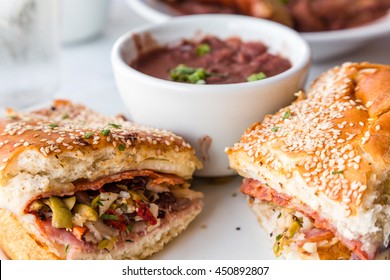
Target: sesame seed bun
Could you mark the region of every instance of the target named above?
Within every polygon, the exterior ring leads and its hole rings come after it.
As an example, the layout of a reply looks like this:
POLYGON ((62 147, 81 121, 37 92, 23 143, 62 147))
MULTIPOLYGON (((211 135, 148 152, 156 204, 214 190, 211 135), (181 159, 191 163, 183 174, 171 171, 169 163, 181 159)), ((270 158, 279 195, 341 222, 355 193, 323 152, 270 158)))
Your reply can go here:
POLYGON ((256 193, 253 189, 265 185, 278 192, 294 199, 298 205, 305 204, 318 220, 326 221, 327 227, 356 253, 354 247, 359 242, 359 258, 374 258, 380 248, 389 246, 390 203, 386 198, 390 192, 387 190, 390 167, 390 66, 365 63, 346 63, 321 75, 311 86, 306 95, 302 92, 298 93, 298 99, 291 105, 272 115, 267 116, 262 122, 256 123, 246 130, 240 141, 227 150, 231 167, 244 177, 254 179, 260 183, 252 188, 251 195, 256 193))
POLYGON ((178 175, 185 179, 190 179, 196 169, 201 167, 201 163, 196 157, 193 149, 180 137, 170 132, 143 126, 126 121, 122 118, 104 116, 81 105, 62 100, 56 100, 51 107, 25 114, 9 110, 8 117, 0 120, 0 181, 3 187, 0 193, 0 205, 17 213, 21 213, 29 202, 39 196, 59 194, 77 191, 72 182, 82 179, 93 181, 102 177, 130 170, 146 169, 178 175), (26 186, 22 183, 28 179, 33 183, 26 186), (17 181, 20 186, 12 186, 17 181))
MULTIPOLYGON (((170 240, 181 232, 202 210, 202 194, 188 189, 188 183, 196 169, 201 168, 201 164, 190 145, 182 138, 170 132, 140 125, 127 121, 122 117, 110 117, 104 116, 81 105, 64 100, 56 100, 51 107, 27 113, 22 113, 8 110, 6 119, 0 119, 0 245, 10 257, 20 259, 41 258, 110 259, 131 259, 144 258, 161 249, 170 240), (110 251, 91 248, 81 243, 63 229, 65 236, 82 249, 74 249, 71 254, 65 255, 66 242, 52 237, 52 229, 44 225, 44 220, 39 222, 39 216, 31 213, 30 205, 37 200, 54 196, 58 197, 71 196, 84 191, 98 191, 105 185, 111 183, 129 182, 135 178, 147 178, 156 183, 152 187, 154 192, 171 192, 171 187, 182 189, 181 193, 187 200, 185 206, 174 211, 168 210, 161 218, 154 214, 158 222, 156 226, 148 228, 148 232, 136 238, 133 243, 125 243, 110 251), (14 235, 24 242, 15 243, 14 235), (22 248, 19 244, 26 244, 22 248)), ((134 209, 132 213, 136 214, 140 210, 134 209)), ((63 235, 60 231, 55 235, 63 235)))

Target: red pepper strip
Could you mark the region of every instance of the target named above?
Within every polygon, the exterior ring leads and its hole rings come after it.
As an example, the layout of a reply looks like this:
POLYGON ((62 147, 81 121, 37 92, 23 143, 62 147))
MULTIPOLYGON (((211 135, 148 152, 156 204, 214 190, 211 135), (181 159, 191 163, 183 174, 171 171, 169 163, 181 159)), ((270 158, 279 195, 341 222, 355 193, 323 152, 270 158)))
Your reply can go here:
POLYGON ((157 222, 157 220, 153 215, 149 209, 144 203, 140 202, 139 201, 139 206, 137 211, 137 215, 143 219, 143 221, 146 221, 150 223, 150 225, 155 225, 157 222))
POLYGON ((112 209, 108 209, 106 212, 107 214, 114 215, 118 217, 118 220, 105 220, 105 222, 106 224, 115 228, 121 231, 126 231, 127 228, 125 222, 124 224, 124 219, 123 215, 121 215, 113 210, 112 209))

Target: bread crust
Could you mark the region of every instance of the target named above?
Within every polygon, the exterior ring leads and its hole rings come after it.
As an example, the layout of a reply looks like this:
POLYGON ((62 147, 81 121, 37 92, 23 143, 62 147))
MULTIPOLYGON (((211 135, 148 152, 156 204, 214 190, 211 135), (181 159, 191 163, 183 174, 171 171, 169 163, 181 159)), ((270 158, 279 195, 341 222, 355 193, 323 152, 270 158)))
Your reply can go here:
POLYGON ((192 148, 184 139, 170 132, 139 125, 126 121, 120 117, 106 117, 83 106, 63 100, 56 100, 51 107, 25 114, 9 110, 8 117, 0 120, 0 186, 0 207, 11 210, 15 213, 22 213, 29 202, 35 198, 47 195, 71 193, 77 191, 73 183, 78 180, 94 181, 100 178, 131 170, 141 170, 145 169, 177 175, 185 179, 191 179, 195 170, 202 167, 192 148))
POLYGON ((4 252, 10 259, 19 260, 55 260, 60 258, 49 251, 47 245, 37 240, 33 235, 28 233, 26 229, 14 214, 4 209, 0 209, 0 246, 4 252))
POLYGON ((374 256, 379 246, 387 246, 390 232, 388 226, 390 205, 381 199, 387 188, 387 179, 390 173, 389 155, 390 137, 390 66, 366 63, 346 63, 324 73, 312 84, 305 97, 303 92, 298 93, 297 101, 273 115, 266 116, 262 123, 256 123, 246 130, 240 141, 227 150, 231 167, 244 177, 253 178, 271 187, 280 193, 284 193, 309 205, 313 211, 320 212, 327 220, 336 225, 340 235, 350 240, 361 240, 368 255, 374 256))
MULTIPOLYGON (((8 117, 0 120, 0 179, 5 182, 21 171, 18 167, 18 157, 27 151, 33 150, 38 152, 46 158, 56 158, 61 161, 63 155, 75 154, 88 155, 96 151, 109 148, 115 157, 123 153, 133 154, 144 152, 150 157, 166 160, 170 158, 174 152, 177 156, 173 161, 179 161, 183 164, 189 166, 181 176, 185 178, 191 178, 194 171, 202 166, 190 145, 182 138, 170 132, 140 125, 124 120, 123 117, 107 117, 91 110, 82 105, 72 103, 65 100, 55 100, 51 107, 25 114, 11 110, 7 112, 8 117)), ((172 173, 179 172, 181 171, 173 169, 172 173)))
POLYGON ((0 246, 11 259, 135 259, 144 258, 162 249, 164 245, 186 228, 191 221, 199 214, 203 206, 201 199, 202 194, 189 191, 186 181, 190 179, 196 169, 201 168, 201 164, 191 146, 182 138, 170 132, 135 124, 126 120, 122 117, 105 117, 83 106, 64 100, 56 100, 51 107, 28 113, 20 113, 8 109, 8 118, 0 119, 0 246), (147 228, 144 235, 137 235, 137 240, 130 243, 120 239, 112 250, 100 250, 97 246, 77 240, 75 236, 65 237, 67 232, 62 228, 55 232, 45 231, 37 221, 37 217, 27 208, 33 200, 54 196, 60 197, 73 195, 77 192, 88 190, 96 190, 108 183, 131 180, 136 177, 144 177, 155 180, 156 184, 168 188, 165 184, 184 188, 192 197, 184 209, 167 211, 156 226, 147 228), (67 241, 76 243, 80 248, 66 248, 67 241))

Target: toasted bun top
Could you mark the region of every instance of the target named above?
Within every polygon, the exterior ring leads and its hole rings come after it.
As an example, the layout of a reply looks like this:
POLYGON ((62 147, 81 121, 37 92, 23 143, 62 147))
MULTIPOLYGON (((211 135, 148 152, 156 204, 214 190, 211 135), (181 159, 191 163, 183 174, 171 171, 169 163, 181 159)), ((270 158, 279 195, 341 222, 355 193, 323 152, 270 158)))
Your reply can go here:
MULTIPOLYGON (((7 113, 8 117, 0 120, 0 178, 3 182, 30 168, 20 161, 23 154, 34 154, 38 153, 45 158, 56 161, 62 167, 67 164, 66 160, 72 157, 87 158, 104 150, 109 151, 110 156, 119 158, 125 155, 129 157, 127 167, 125 162, 120 163, 121 170, 138 169, 143 167, 136 164, 149 160, 155 162, 159 160, 167 163, 164 168, 170 170, 160 170, 161 165, 145 166, 157 171, 166 171, 189 179, 195 170, 201 166, 192 149, 182 138, 169 132, 139 125, 126 121, 121 117, 107 117, 97 113, 81 105, 77 105, 65 100, 56 100, 51 107, 29 113, 21 113, 10 110, 7 113)), ((71 182, 80 178, 89 179, 94 179, 100 176, 101 172, 94 174, 80 174, 76 176, 68 174, 69 179, 61 178, 61 180, 71 182)), ((36 170, 35 174, 42 174, 46 170, 36 170)), ((34 165, 34 158, 30 158, 29 165, 34 165)), ((104 173, 112 173, 107 169, 104 173)), ((91 162, 91 166, 95 163, 91 162)))
POLYGON ((246 131, 240 142, 227 150, 232 168, 238 170, 241 175, 258 179, 264 177, 263 165, 275 176, 281 176, 287 180, 297 174, 303 183, 296 183, 295 188, 301 192, 311 192, 320 199, 326 199, 342 206, 345 216, 355 215, 363 200, 366 193, 384 192, 382 183, 389 173, 390 163, 390 66, 365 63, 346 63, 341 66, 333 68, 319 77, 312 85, 307 94, 306 99, 301 91, 297 101, 273 115, 266 116, 262 123, 256 123, 246 131))

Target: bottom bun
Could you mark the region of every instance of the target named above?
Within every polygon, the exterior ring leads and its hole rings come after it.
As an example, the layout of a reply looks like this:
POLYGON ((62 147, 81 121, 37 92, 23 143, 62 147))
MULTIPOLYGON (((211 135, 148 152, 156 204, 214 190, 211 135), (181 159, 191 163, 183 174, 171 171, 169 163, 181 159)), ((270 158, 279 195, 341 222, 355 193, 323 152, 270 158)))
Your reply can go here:
POLYGON ((5 230, 0 230, 0 246, 4 252, 10 259, 27 260, 52 260, 59 259, 59 257, 49 251, 49 249, 47 245, 34 238, 34 235, 28 233, 26 229, 16 216, 12 213, 4 209, 0 209, 0 227, 5 230))

